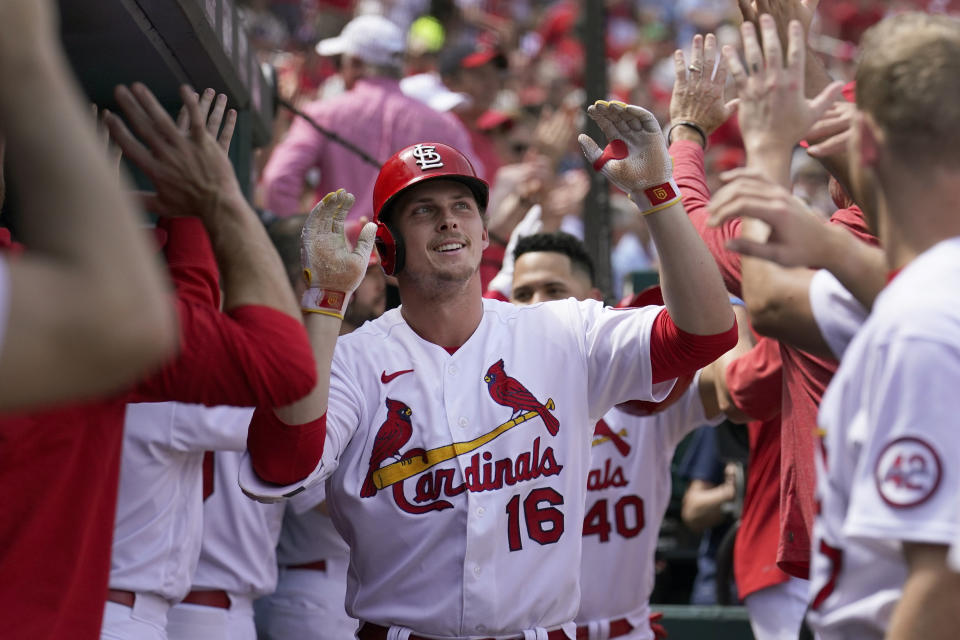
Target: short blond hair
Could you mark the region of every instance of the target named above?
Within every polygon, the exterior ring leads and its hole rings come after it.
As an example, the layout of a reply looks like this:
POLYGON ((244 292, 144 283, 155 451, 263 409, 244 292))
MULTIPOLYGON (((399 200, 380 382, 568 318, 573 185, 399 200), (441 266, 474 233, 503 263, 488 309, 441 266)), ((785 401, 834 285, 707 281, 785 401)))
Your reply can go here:
POLYGON ((960 168, 960 20, 946 16, 911 12, 887 18, 869 29, 863 36, 861 56, 856 75, 856 101, 859 109, 870 114, 888 139, 888 148, 907 166, 928 166, 932 163, 960 168))

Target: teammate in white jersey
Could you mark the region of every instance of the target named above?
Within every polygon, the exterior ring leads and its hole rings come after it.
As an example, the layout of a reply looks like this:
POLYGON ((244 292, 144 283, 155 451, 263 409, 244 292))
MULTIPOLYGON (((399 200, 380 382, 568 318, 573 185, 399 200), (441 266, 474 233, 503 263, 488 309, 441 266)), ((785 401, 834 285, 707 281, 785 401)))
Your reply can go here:
POLYGON ((214 407, 165 402, 129 404, 127 408, 109 585, 101 635, 104 640, 162 640, 166 638, 166 619, 169 608, 188 594, 200 554, 203 529, 203 460, 205 451, 220 450, 245 451, 246 433, 253 410, 248 408, 214 407))
MULTIPOLYGON (((262 504, 251 500, 241 493, 236 481, 242 456, 240 451, 209 451, 204 454, 203 533, 199 561, 193 574, 191 592, 168 612, 167 631, 169 640, 257 640, 252 607, 254 599, 272 592, 277 584, 276 548, 284 509, 284 504, 262 504)), ((238 426, 246 429, 249 413, 237 412, 238 426)))
MULTIPOLYGON (((337 531, 325 509, 318 506, 324 501, 324 484, 320 483, 288 501, 276 551, 279 573, 276 591, 256 601, 255 614, 257 630, 261 640, 340 640, 353 637, 359 623, 345 612, 346 587, 349 558, 349 547, 337 531)), ((370 257, 364 277, 348 304, 340 331, 343 335, 382 315, 385 309, 385 277, 379 266, 378 254, 374 250, 370 257)), ((302 294, 303 289, 300 262, 300 234, 304 216, 296 216, 273 223, 270 234, 291 276, 292 285, 302 294)), ((348 222, 345 229, 348 241, 356 245, 364 220, 348 222)))
MULTIPOLYGON (((652 640, 655 634, 650 622, 649 598, 654 585, 654 559, 660 525, 671 495, 670 465, 676 445, 689 433, 701 425, 717 425, 722 419, 711 372, 702 378, 700 372, 673 404, 650 415, 638 415, 637 406, 614 407, 597 422, 594 431, 591 469, 587 481, 587 506, 584 524, 581 569, 581 607, 577 618, 578 636, 592 640, 623 637, 632 640, 652 640)), ((573 297, 580 300, 600 297, 600 293, 593 285, 593 264, 580 240, 559 231, 532 235, 517 240, 513 260, 512 303, 524 305, 573 297)), ((722 363, 748 348, 749 335, 746 342, 720 359, 722 363)), ((744 315, 739 317, 741 330, 748 331, 744 315)), ((646 303, 642 300, 632 300, 632 307, 646 303)))
MULTIPOLYGON (((342 306, 364 270, 373 227, 366 228, 352 255, 339 227, 353 198, 333 193, 320 204, 305 229, 305 267, 311 286, 303 300, 321 369, 314 397, 281 410, 257 412, 250 434, 279 418, 304 429, 327 429, 323 462, 306 483, 328 476, 327 503, 338 530, 352 547, 346 611, 361 621, 360 640, 402 636, 452 638, 543 634, 549 638, 574 637, 579 594, 580 539, 593 424, 615 404, 632 399, 659 400, 669 392, 677 375, 692 373, 736 342, 736 325, 716 268, 682 209, 663 137, 653 115, 637 107, 601 102, 589 109, 611 141, 603 153, 588 137, 580 137, 589 160, 641 204, 661 256, 669 313, 658 307, 622 311, 573 300, 525 308, 482 299, 477 268, 487 239, 483 216, 488 190, 460 152, 440 144, 422 143, 400 151, 383 166, 374 192, 379 246, 384 270, 396 274, 403 305, 335 343, 342 306)), ((289 495, 304 486, 273 487, 259 481, 253 467, 241 469, 241 481, 247 492, 264 497, 289 495)))
MULTIPOLYGON (((877 231, 892 281, 874 302, 870 316, 851 343, 821 405, 819 421, 825 434, 818 472, 819 513, 814 526, 814 553, 811 564, 811 608, 808 619, 819 638, 954 638, 959 620, 960 576, 947 568, 947 548, 960 532, 960 518, 956 498, 960 480, 951 465, 960 452, 955 432, 960 376, 960 297, 953 285, 960 274, 960 218, 955 214, 960 197, 960 162, 956 151, 960 128, 956 78, 960 72, 960 22, 953 18, 911 13, 886 19, 865 33, 857 76, 857 108, 852 121, 848 150, 854 200, 864 203, 871 227, 877 231)), ((749 65, 755 73, 763 64, 755 41, 744 44, 749 65)), ((768 67, 778 68, 780 54, 763 34, 768 67)), ((770 153, 783 126, 771 124, 765 149, 770 153)), ((747 96, 748 101, 763 103, 782 92, 771 90, 747 96)), ((750 197, 765 198, 770 191, 754 189, 750 197)))
POLYGON ((320 511, 316 505, 323 500, 323 482, 287 502, 276 556, 279 566, 279 580, 275 592, 258 600, 255 606, 257 630, 261 640, 345 640, 353 637, 358 627, 358 622, 346 613, 345 606, 350 549, 334 526, 330 516, 320 511))

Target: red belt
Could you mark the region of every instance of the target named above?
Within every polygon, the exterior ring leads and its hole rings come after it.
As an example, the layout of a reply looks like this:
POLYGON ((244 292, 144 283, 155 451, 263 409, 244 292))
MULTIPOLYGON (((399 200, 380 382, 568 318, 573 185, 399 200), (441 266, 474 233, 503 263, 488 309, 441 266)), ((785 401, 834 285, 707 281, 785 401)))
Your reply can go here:
MULTIPOLYGON (((389 629, 382 626, 364 622, 357 633, 358 640, 386 640, 389 629)), ((629 633, 634 627, 626 619, 622 618, 610 622, 609 638, 619 637, 629 633)), ((569 640, 562 629, 555 629, 547 633, 548 640, 569 640)), ((576 636, 578 640, 583 640, 589 637, 588 626, 577 626, 576 636)), ((412 633, 408 640, 431 640, 412 633)))
POLYGON ((285 569, 312 570, 325 572, 327 569, 325 560, 320 560, 318 561, 294 565, 286 565, 285 569))
POLYGON ((225 591, 221 590, 193 590, 181 602, 185 603, 223 609, 230 609, 231 605, 229 597, 225 591))
POLYGON ((107 601, 119 604, 132 608, 134 605, 136 595, 134 592, 122 590, 108 589, 107 594, 107 601))

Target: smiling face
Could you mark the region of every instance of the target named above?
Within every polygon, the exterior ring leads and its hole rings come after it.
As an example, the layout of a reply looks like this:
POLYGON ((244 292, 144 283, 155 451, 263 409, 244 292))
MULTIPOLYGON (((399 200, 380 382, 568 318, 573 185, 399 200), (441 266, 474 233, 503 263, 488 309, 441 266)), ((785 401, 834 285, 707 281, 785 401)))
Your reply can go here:
POLYGON ((453 285, 465 284, 478 273, 482 251, 488 246, 487 232, 474 196, 467 186, 454 180, 434 179, 413 186, 399 197, 391 217, 391 225, 403 240, 405 252, 404 266, 397 278, 402 287, 407 283, 415 284, 427 293, 432 289, 439 291, 453 285))

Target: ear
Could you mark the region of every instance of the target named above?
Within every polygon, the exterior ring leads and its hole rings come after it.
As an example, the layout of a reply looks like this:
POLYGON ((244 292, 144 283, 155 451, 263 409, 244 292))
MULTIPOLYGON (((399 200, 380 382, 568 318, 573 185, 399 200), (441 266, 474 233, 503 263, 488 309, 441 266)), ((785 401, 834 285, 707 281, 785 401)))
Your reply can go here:
POLYGON ((605 301, 602 292, 598 289, 594 287, 590 291, 588 295, 589 298, 602 302, 605 301))
POLYGON ((482 233, 481 237, 482 245, 483 250, 486 250, 489 246, 489 235, 486 222, 484 222, 482 229, 482 233))

